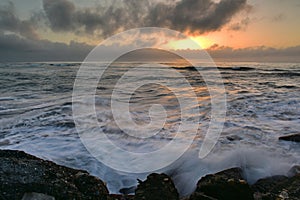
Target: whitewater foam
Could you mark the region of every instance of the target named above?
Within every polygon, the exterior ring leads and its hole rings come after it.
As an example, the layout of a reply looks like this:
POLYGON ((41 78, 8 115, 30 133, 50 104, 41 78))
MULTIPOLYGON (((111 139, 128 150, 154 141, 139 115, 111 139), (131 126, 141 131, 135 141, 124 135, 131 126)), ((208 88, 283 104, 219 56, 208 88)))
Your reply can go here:
POLYGON ((239 148, 230 151, 222 152, 217 152, 210 154, 205 158, 201 160, 197 158, 197 151, 191 151, 186 154, 179 160, 171 166, 166 171, 171 177, 181 196, 185 196, 191 194, 194 190, 198 181, 207 174, 213 174, 230 168, 237 167, 241 168, 245 179, 249 184, 253 184, 259 179, 276 175, 288 175, 288 172, 292 166, 300 164, 300 155, 289 155, 283 154, 280 151, 271 153, 262 148, 250 149, 239 148))

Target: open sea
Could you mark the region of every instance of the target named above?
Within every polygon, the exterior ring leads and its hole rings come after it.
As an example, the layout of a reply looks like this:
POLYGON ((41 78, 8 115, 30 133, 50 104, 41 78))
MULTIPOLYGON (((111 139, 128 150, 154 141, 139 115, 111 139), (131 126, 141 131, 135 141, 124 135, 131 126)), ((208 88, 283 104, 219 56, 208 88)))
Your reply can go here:
MULTIPOLYGON (((168 66, 182 74, 189 82, 198 98, 199 113, 195 116, 189 116, 193 123, 199 124, 197 134, 191 146, 180 158, 170 165, 157 171, 166 173, 171 176, 182 197, 189 194, 195 189, 197 181, 206 174, 213 173, 232 167, 241 167, 248 182, 253 183, 260 178, 280 174, 286 174, 290 167, 296 164, 300 164, 300 147, 299 143, 278 140, 278 136, 300 133, 300 63, 216 63, 223 79, 227 100, 227 106, 226 117, 223 130, 213 150, 203 159, 198 159, 198 152, 206 133, 210 119, 211 99, 203 79, 195 68, 168 62, 168 66)), ((18 149, 42 158, 50 160, 62 165, 85 170, 105 181, 111 193, 118 193, 121 188, 134 188, 137 184, 137 178, 144 180, 149 173, 128 173, 115 170, 105 165, 92 156, 81 141, 73 119, 72 104, 72 98, 73 86, 80 63, 0 63, 0 149, 18 149)), ((128 137, 117 126, 112 115, 110 98, 117 80, 131 67, 131 63, 119 63, 112 66, 107 70, 98 84, 95 99, 95 106, 98 123, 87 129, 100 131, 108 136, 117 146, 130 151, 141 153, 156 150, 167 144, 174 136, 181 122, 179 104, 173 91, 167 89, 161 85, 147 84, 139 88, 130 99, 132 107, 130 111, 137 124, 149 124, 149 116, 147 111, 152 104, 162 104, 166 110, 167 119, 162 130, 155 136, 137 141, 133 137, 128 137)), ((126 163, 129 158, 121 156, 113 159, 126 163)), ((199 64, 199 70, 211 70, 210 66, 199 64)), ((171 74, 164 75, 163 79, 171 81, 175 78, 171 74)), ((183 140, 191 138, 183 133, 179 136, 183 140)), ((167 155, 162 155, 161 160, 154 161, 160 163, 167 155)), ((91 106, 89 102, 83 102, 84 106, 91 106)), ((185 89, 178 85, 178 91, 185 89)), ((110 154, 104 155, 109 159, 110 154)))

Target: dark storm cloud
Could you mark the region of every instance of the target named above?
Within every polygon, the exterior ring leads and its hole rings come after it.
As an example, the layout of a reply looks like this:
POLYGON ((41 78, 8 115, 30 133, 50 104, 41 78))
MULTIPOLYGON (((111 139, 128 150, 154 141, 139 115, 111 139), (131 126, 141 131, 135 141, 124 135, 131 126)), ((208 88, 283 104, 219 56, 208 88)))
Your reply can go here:
POLYGON ((211 0, 183 0, 171 3, 156 3, 146 0, 115 1, 109 5, 100 5, 93 8, 76 8, 75 4, 67 0, 43 0, 43 7, 47 18, 53 31, 73 31, 79 33, 83 30, 86 33, 98 34, 104 36, 108 36, 118 31, 134 28, 148 26, 155 26, 169 28, 184 32, 197 33, 201 33, 218 30, 228 23, 235 14, 248 6, 245 0, 221 0, 218 4, 211 0))
POLYGON ((82 43, 78 43, 73 41, 69 44, 51 42, 47 40, 33 40, 29 39, 13 34, 6 35, 0 33, 0 62, 28 62, 39 61, 43 62, 48 61, 83 61, 86 55, 90 52, 93 47, 87 45, 82 43))
POLYGON ((7 31, 15 33, 27 38, 33 39, 37 39, 38 37, 33 26, 32 22, 29 20, 21 20, 16 14, 14 5, 12 2, 8 2, 8 4, 6 5, 2 5, 0 8, 0 28, 1 32, 7 32, 7 31))
POLYGON ((68 1, 64 0, 44 0, 43 3, 43 7, 46 15, 49 20, 50 24, 50 26, 53 30, 57 31, 66 30, 64 31, 71 30, 72 30, 73 26, 73 17, 75 9, 75 5, 72 3, 68 1))
POLYGON ((155 12, 150 14, 151 18, 159 16, 159 21, 155 20, 152 21, 152 24, 164 25, 166 19, 167 22, 166 25, 177 30, 182 31, 188 31, 192 33, 202 33, 210 31, 215 31, 221 29, 225 24, 229 22, 234 15, 234 14, 246 7, 246 0, 222 0, 218 3, 214 3, 213 1, 209 0, 182 0, 173 7, 168 8, 164 8, 165 5, 159 4, 154 8, 155 12), (162 19, 160 15, 164 17, 162 19))
POLYGON ((113 33, 119 30, 123 30, 135 27, 143 22, 140 21, 145 17, 145 13, 147 13, 149 6, 149 2, 145 0, 136 0, 126 1, 126 3, 122 1, 114 1, 118 3, 114 4, 110 3, 109 5, 99 5, 93 8, 77 8, 76 10, 75 4, 67 0, 43 0, 43 8, 46 16, 49 22, 50 26, 53 31, 72 31, 76 33, 82 33, 82 29, 86 34, 97 34, 105 36, 113 33))

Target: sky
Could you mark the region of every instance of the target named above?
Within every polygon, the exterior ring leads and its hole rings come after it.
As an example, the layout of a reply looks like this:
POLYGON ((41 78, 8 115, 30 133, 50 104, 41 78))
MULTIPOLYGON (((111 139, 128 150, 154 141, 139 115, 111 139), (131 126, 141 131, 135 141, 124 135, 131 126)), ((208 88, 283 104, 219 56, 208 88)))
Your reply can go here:
MULTIPOLYGON (((150 27, 158 27, 172 29, 185 34, 207 51, 213 58, 219 61, 246 61, 269 62, 300 62, 300 2, 296 0, 166 0, 64 0, 1 0, 0 5, 0 61, 82 61, 92 49, 106 39, 116 34, 133 28, 150 27)), ((157 38, 166 40, 168 48, 192 54, 199 50, 199 45, 192 45, 184 39, 173 38, 167 35, 153 34, 157 38)), ((125 38, 121 45, 128 45, 125 38)))

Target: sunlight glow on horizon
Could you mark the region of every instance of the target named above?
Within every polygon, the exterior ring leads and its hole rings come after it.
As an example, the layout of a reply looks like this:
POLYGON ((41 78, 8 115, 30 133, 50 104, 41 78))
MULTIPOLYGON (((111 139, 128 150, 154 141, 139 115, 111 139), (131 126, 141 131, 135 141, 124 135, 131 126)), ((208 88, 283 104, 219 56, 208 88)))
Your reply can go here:
POLYGON ((184 39, 178 40, 171 40, 167 45, 168 48, 176 50, 186 50, 184 49, 195 50, 206 49, 213 45, 214 43, 214 41, 212 41, 206 37, 200 36, 195 36, 184 39))

